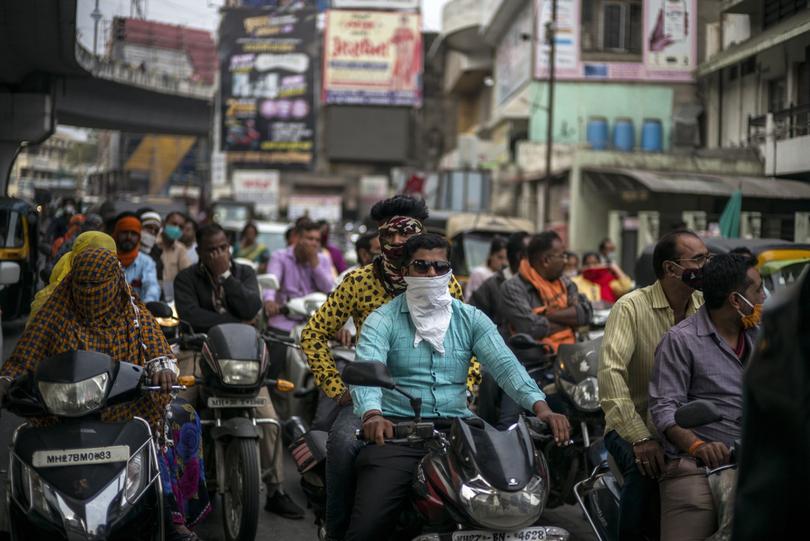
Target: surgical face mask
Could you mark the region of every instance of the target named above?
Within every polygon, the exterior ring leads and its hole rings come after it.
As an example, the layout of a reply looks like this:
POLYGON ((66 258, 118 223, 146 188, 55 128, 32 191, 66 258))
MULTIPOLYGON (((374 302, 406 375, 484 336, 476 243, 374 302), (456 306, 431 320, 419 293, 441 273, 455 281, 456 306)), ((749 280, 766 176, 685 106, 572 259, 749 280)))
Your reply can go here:
POLYGON ((734 293, 751 309, 751 314, 745 314, 738 309, 738 313, 741 317, 741 321, 744 329, 750 329, 758 326, 761 322, 762 310, 762 304, 753 304, 743 295, 738 292, 734 293))
POLYGON ((176 225, 170 224, 163 227, 163 233, 169 240, 175 241, 179 239, 182 235, 182 228, 176 225))
POLYGON ((144 230, 141 234, 140 243, 141 247, 146 251, 150 251, 156 242, 156 236, 149 232, 144 230))

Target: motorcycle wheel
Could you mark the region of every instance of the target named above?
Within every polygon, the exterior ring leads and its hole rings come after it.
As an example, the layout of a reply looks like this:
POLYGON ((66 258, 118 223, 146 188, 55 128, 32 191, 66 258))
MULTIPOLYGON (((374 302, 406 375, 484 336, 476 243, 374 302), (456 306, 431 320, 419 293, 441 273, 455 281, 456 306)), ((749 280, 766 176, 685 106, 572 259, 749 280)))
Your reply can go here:
POLYGON ((225 454, 227 467, 226 480, 222 500, 223 522, 225 533, 226 541, 253 541, 256 535, 259 515, 260 479, 258 453, 258 441, 250 439, 234 439, 228 444, 225 454))

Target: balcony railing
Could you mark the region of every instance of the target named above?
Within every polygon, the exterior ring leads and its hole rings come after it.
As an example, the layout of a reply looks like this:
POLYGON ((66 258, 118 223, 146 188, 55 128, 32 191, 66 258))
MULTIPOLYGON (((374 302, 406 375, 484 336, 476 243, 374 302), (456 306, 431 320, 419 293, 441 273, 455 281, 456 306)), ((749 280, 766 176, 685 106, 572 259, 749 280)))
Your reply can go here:
MULTIPOLYGON (((773 119, 772 137, 777 141, 810 135, 810 104, 792 107, 772 113, 773 119)), ((764 143, 767 137, 767 113, 766 115, 754 116, 749 115, 747 133, 749 145, 757 145, 764 143)))

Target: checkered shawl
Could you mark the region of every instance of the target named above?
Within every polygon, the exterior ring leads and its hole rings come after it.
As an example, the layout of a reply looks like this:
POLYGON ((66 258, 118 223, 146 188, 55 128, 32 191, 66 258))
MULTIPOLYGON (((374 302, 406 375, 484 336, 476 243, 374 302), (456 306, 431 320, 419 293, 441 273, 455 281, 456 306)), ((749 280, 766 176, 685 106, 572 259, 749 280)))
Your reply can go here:
MULTIPOLYGON (((83 350, 98 351, 109 355, 116 361, 124 361, 143 366, 149 360, 164 355, 172 356, 171 350, 154 318, 138 298, 132 298, 118 259, 113 252, 103 249, 92 249, 77 255, 73 262, 71 271, 54 291, 46 303, 27 326, 10 357, 0 369, 0 375, 13 378, 35 369, 40 361, 66 351, 83 350)), ((170 397, 164 394, 150 393, 135 402, 111 407, 102 412, 102 419, 108 422, 119 422, 139 416, 147 419, 156 433, 162 432, 162 419, 170 397)))

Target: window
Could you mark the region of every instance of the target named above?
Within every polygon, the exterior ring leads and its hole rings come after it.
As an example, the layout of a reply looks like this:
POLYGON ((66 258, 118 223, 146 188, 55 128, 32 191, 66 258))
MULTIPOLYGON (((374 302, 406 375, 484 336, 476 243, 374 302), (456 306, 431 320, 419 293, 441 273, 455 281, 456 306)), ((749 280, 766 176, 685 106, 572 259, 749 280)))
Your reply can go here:
POLYGON ((763 5, 763 27, 766 28, 782 21, 795 15, 801 11, 807 9, 808 5, 808 0, 764 0, 763 5))
POLYGON ((640 0, 583 0, 582 7, 582 50, 586 53, 605 53, 609 55, 641 55, 642 49, 642 5, 640 0))
POLYGON ((768 106, 768 112, 775 113, 785 109, 786 89, 786 80, 783 78, 782 78, 769 81, 768 106))

